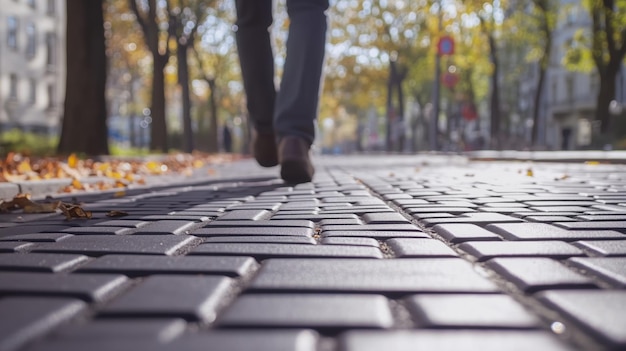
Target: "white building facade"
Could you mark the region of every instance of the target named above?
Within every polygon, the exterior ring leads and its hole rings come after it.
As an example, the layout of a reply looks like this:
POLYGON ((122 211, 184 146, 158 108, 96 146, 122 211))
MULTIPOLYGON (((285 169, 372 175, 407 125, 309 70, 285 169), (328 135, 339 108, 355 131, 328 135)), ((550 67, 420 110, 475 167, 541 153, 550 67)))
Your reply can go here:
POLYGON ((560 17, 556 28, 553 34, 553 40, 550 64, 544 93, 546 97, 548 118, 546 132, 546 139, 552 147, 558 149, 571 150, 584 148, 590 144, 591 132, 599 87, 599 77, 595 71, 588 73, 568 70, 563 63, 567 48, 572 41, 577 31, 583 30, 586 36, 591 36, 591 19, 587 11, 578 0, 561 0, 561 8, 565 10, 560 17))
POLYGON ((63 105, 65 86, 65 0, 0 0, 0 132, 15 128, 38 133, 58 134, 63 105))

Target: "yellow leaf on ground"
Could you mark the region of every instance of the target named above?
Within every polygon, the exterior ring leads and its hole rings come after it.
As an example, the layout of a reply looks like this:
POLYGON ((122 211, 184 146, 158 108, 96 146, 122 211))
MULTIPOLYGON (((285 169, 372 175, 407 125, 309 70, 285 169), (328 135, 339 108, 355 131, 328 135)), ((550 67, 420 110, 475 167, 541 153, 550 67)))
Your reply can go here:
POLYGON ((68 166, 75 169, 76 167, 77 169, 78 162, 78 158, 75 153, 72 153, 68 158, 67 162, 68 166))
POLYGON ((85 188, 84 186, 78 179, 74 178, 71 184, 71 186, 77 190, 84 190, 85 188))
POLYGON ((26 159, 24 160, 18 164, 17 169, 17 171, 21 174, 33 172, 33 171, 31 167, 29 159, 26 159))

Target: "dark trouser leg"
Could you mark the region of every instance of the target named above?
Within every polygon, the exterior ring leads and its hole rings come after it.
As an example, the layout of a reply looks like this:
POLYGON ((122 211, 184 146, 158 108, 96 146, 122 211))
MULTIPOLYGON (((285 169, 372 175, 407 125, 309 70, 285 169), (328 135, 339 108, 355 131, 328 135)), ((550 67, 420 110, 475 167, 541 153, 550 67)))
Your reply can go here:
POLYGON ((272 23, 272 0, 236 0, 237 18, 236 23, 237 27, 236 38, 244 86, 247 98, 247 108, 254 126, 260 133, 269 133, 273 131, 273 119, 276 94, 274 83, 274 61, 268 28, 272 23))
POLYGON ((303 138, 310 144, 314 141, 314 121, 317 116, 320 85, 325 49, 327 22, 325 12, 328 7, 328 0, 288 0, 287 5, 290 21, 289 35, 287 42, 287 55, 280 90, 277 96, 274 125, 279 138, 286 136, 295 136, 303 138))

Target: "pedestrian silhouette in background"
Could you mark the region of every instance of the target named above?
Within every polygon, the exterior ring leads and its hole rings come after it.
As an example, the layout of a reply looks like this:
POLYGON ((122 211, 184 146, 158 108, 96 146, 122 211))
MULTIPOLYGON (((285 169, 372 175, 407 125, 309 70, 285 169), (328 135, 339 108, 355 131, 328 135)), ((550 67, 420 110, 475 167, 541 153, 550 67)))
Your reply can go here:
POLYGON ((224 125, 222 129, 222 139, 223 147, 225 152, 230 153, 232 152, 232 134, 228 125, 229 124, 224 124, 224 125))
POLYGON ((301 183, 311 181, 314 171, 310 158, 309 151, 315 136, 314 122, 317 116, 319 95, 325 49, 327 21, 325 12, 329 5, 328 0, 286 0, 287 10, 290 19, 288 40, 286 46, 287 51, 280 89, 276 91, 274 83, 274 59, 269 30, 273 20, 272 13, 272 0, 236 0, 237 17, 236 26, 236 37, 248 110, 254 129, 252 135, 252 152, 258 163, 263 167, 281 166, 281 176, 287 183, 301 183))

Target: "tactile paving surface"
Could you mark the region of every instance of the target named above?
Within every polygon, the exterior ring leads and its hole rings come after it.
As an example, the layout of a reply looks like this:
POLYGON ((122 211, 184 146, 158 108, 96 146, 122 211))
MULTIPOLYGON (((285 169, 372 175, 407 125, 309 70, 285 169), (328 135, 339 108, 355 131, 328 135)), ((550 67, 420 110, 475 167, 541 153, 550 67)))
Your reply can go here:
POLYGON ((365 351, 394 350, 625 350, 626 342, 626 165, 537 163, 529 173, 527 163, 474 162, 439 156, 357 156, 317 159, 314 182, 292 186, 265 174, 249 160, 229 165, 233 175, 249 174, 251 178, 217 178, 129 191, 126 197, 116 198, 111 193, 76 195, 87 207, 101 214, 109 210, 124 210, 129 216, 113 219, 65 221, 59 216, 0 214, 0 351, 35 350, 200 350, 211 344, 211 350, 365 351))

